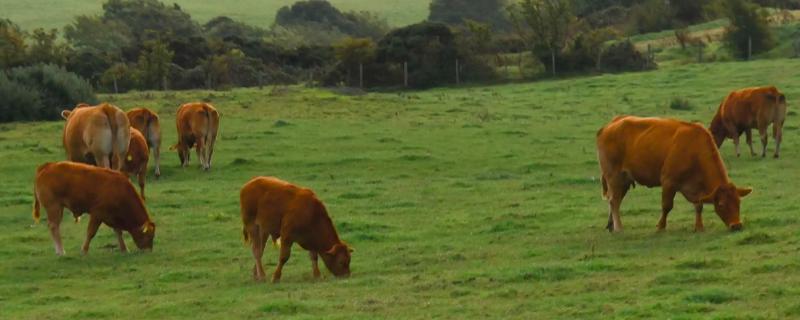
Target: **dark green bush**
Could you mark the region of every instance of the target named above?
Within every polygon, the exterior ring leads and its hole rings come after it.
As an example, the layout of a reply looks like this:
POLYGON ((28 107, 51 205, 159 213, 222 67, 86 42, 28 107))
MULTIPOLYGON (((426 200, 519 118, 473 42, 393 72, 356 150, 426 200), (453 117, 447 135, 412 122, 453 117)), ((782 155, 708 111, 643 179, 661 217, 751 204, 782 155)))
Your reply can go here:
POLYGON ((656 67, 654 62, 650 62, 648 65, 646 58, 635 47, 632 42, 626 40, 611 45, 604 49, 600 55, 598 66, 601 71, 610 72, 617 72, 641 70, 656 67))
POLYGON ((693 107, 689 100, 685 98, 681 97, 674 97, 670 103, 670 108, 674 110, 679 110, 686 111, 691 110, 694 108, 693 107))
POLYGON ((742 58, 747 58, 748 54, 749 46, 752 45, 752 53, 755 54, 767 51, 775 46, 774 36, 767 20, 768 13, 757 5, 748 0, 723 0, 722 4, 724 14, 731 22, 730 26, 726 28, 724 37, 727 44, 732 50, 735 56, 742 58))
POLYGON ((0 108, 8 111, 14 109, 8 113, 13 114, 15 118, 2 119, 4 121, 29 120, 48 120, 59 119, 61 109, 74 107, 77 103, 96 103, 97 101, 91 85, 85 80, 75 74, 53 65, 36 65, 32 66, 13 68, 3 77, 8 77, 3 82, 4 87, 0 92, 20 91, 17 95, 11 94, 12 98, 0 97, 0 108), (36 98, 32 98, 35 94, 36 98))
POLYGON ((41 100, 37 91, 10 80, 5 73, 0 72, 0 122, 6 122, 27 120, 31 120, 35 119, 37 115, 41 113, 41 109, 42 105, 41 100))

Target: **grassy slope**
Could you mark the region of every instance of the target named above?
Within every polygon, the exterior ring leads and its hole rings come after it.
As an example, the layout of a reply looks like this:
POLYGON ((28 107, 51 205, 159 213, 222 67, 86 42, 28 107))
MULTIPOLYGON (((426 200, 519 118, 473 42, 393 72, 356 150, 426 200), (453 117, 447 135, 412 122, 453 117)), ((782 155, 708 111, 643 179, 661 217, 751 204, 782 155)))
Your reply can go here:
MULTIPOLYGON (((623 203, 624 234, 609 235, 604 229, 608 208, 601 198, 594 144, 595 130, 620 113, 676 117, 707 122, 720 99, 732 88, 772 83, 785 89, 790 100, 800 95, 800 60, 775 60, 686 66, 651 72, 480 88, 443 89, 407 94, 372 94, 353 98, 307 88, 274 95, 253 89, 224 92, 135 93, 107 98, 127 108, 143 104, 161 111, 166 145, 174 143, 173 115, 179 102, 208 98, 223 112, 221 136, 213 170, 205 174, 196 167, 179 169, 175 153, 165 152, 161 180, 148 182, 148 206, 159 228, 154 253, 122 255, 115 251, 112 231, 102 227, 87 258, 77 255, 88 222, 62 224, 67 257, 56 258, 45 224, 32 226, 30 184, 36 164, 62 159, 60 142, 61 122, 0 125, 0 173, 5 181, 0 196, 0 308, 9 319, 116 318, 261 318, 277 315, 311 319, 323 316, 336 319, 381 318, 591 318, 800 317, 800 281, 797 180, 800 169, 797 113, 791 110, 786 129, 783 159, 735 158, 729 141, 722 150, 733 181, 756 190, 742 205, 745 232, 728 233, 710 207, 705 210, 706 233, 693 233, 693 208, 678 196, 666 233, 655 232, 659 211, 659 189, 636 188, 623 203), (279 286, 250 282, 251 255, 241 243, 237 189, 253 175, 275 175, 312 188, 326 201, 343 238, 355 247, 352 279, 312 281, 307 254, 296 247, 279 286), (696 106, 693 111, 675 111, 666 107, 673 96, 685 96, 696 106)), ((277 251, 269 248, 265 256, 268 269, 274 268, 277 251)))
MULTIPOLYGON (((99 14, 102 10, 102 0, 61 0, 57 1, 41 0, 0 0, 0 17, 9 18, 28 30, 39 27, 52 28, 61 28, 71 22, 74 16, 84 14, 99 14)), ((178 3, 198 21, 203 23, 216 16, 225 15, 250 24, 265 27, 271 26, 276 13, 280 7, 292 4, 296 0, 236 0, 233 5, 226 1, 200 0, 168 0, 164 3, 178 3)), ((423 20, 427 17, 429 0, 330 0, 334 5, 343 10, 365 10, 377 12, 387 18, 390 24, 399 26, 417 22, 423 20)))

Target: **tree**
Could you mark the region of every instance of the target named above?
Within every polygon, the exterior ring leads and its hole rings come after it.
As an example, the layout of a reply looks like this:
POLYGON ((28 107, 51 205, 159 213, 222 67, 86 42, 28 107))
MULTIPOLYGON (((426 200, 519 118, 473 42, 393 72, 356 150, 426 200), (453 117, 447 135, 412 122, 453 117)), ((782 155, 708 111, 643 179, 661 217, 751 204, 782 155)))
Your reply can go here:
POLYGON ((429 21, 446 23, 452 25, 463 25, 467 19, 488 24, 495 29, 504 30, 510 29, 511 25, 508 18, 505 13, 505 9, 507 5, 508 0, 433 0, 429 6, 430 13, 428 19, 429 21))
POLYGON ((365 38, 348 38, 334 46, 335 55, 340 64, 345 68, 347 74, 346 79, 348 83, 352 83, 351 81, 354 70, 358 70, 366 64, 374 62, 376 51, 376 45, 371 39, 365 38))
POLYGON ((749 52, 754 54, 767 51, 775 46, 774 37, 767 20, 768 13, 760 7, 747 0, 724 0, 722 4, 723 13, 730 20, 730 24, 726 29, 724 37, 725 41, 735 55, 741 58, 749 58, 749 52))
POLYGON ((26 50, 25 35, 18 26, 8 19, 0 19, 0 66, 3 70, 23 64, 26 58, 25 54, 26 50))
MULTIPOLYGON (((346 36, 377 39, 384 35, 389 28, 387 21, 370 12, 342 12, 327 1, 319 0, 309 0, 305 1, 299 1, 290 6, 283 7, 276 13, 275 25, 291 29, 310 29, 314 32, 331 33, 340 33, 346 36)), ((343 38, 336 38, 327 43, 336 43, 343 38)))
POLYGON ((60 43, 57 42, 58 36, 56 29, 52 29, 48 32, 41 28, 38 28, 33 31, 31 38, 33 42, 29 49, 28 59, 30 63, 36 63, 53 64, 62 66, 66 63, 68 48, 66 44, 60 43))
POLYGON ((120 61, 123 49, 131 46, 133 40, 131 30, 125 25, 116 21, 106 21, 97 16, 87 16, 84 15, 76 17, 73 23, 64 27, 64 36, 76 51, 89 51, 101 53, 113 61, 120 61))
MULTIPOLYGON (((510 11, 515 27, 531 48, 537 57, 550 56, 550 71, 556 75, 556 56, 566 46, 569 36, 570 29, 575 21, 575 17, 569 0, 522 0, 519 4, 511 7, 510 11)), ((543 59, 543 64, 548 65, 543 59)))
POLYGON ((140 81, 144 87, 156 89, 160 88, 167 91, 167 79, 174 54, 167 46, 164 42, 156 40, 147 42, 145 50, 140 54, 137 65, 140 81))

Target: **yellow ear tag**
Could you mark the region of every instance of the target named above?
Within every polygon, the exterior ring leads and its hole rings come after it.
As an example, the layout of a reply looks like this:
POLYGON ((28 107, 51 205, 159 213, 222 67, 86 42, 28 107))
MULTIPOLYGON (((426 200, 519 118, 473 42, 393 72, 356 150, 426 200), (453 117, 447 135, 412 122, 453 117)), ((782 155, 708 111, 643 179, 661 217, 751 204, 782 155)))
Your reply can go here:
POLYGON ((132 155, 129 154, 127 158, 127 161, 132 161, 133 159, 132 155))

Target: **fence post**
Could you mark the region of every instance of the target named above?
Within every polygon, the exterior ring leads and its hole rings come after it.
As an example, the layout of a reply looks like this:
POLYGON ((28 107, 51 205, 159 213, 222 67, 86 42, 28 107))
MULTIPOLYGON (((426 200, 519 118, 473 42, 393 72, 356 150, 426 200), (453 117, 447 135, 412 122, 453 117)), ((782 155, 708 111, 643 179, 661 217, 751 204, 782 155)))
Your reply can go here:
POLYGON ((360 63, 359 66, 359 86, 362 90, 364 87, 364 79, 363 75, 364 75, 363 67, 363 63, 360 63))
POLYGON ((653 64, 654 60, 652 46, 650 43, 648 43, 647 48, 647 66, 645 67, 650 68, 653 64))
POLYGON ((748 52, 747 59, 748 61, 751 60, 752 56, 752 38, 750 35, 748 38, 748 52))
POLYGON ((704 47, 702 45, 698 45, 698 50, 697 57, 698 63, 702 63, 703 61, 703 52, 704 47))
POLYGON ((407 87, 408 87, 408 65, 407 61, 405 62, 404 63, 404 86, 407 87))
POLYGON ((460 60, 456 59, 455 68, 456 66, 456 84, 459 85, 460 83, 460 68, 459 61, 460 60))

